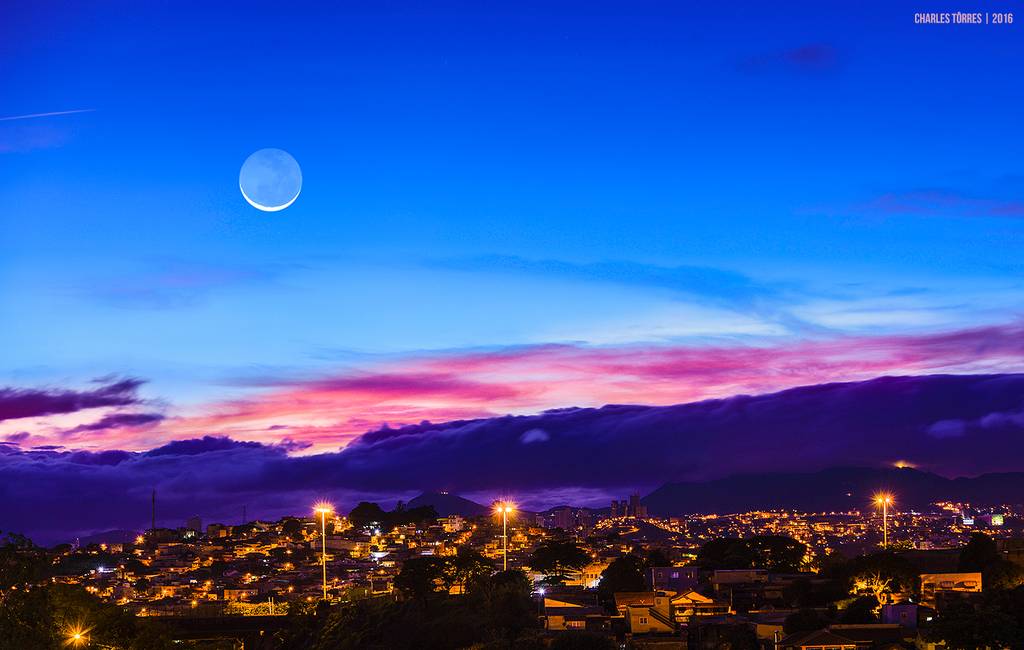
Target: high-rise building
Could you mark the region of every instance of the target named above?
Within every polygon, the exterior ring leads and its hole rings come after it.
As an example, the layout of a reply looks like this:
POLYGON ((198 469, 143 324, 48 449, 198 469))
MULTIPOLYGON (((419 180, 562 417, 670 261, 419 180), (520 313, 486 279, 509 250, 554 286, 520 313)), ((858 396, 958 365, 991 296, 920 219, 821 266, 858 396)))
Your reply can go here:
POLYGON ((574 530, 576 525, 573 509, 566 506, 555 508, 552 512, 552 527, 559 528, 568 531, 574 530))

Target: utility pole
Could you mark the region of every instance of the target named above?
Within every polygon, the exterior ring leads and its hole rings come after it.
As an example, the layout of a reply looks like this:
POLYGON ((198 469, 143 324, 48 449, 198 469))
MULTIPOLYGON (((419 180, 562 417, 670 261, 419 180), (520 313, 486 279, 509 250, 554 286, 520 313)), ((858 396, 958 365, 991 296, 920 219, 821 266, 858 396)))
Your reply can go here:
POLYGON ((151 530, 155 532, 156 526, 156 491, 154 487, 151 496, 151 530))

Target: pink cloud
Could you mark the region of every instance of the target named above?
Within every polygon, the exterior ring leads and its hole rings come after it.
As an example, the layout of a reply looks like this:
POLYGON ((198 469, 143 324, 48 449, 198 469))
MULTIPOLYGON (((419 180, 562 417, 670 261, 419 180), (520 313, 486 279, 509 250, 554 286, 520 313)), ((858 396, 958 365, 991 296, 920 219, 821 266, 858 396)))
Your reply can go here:
POLYGON ((294 443, 310 443, 309 452, 338 449, 368 430, 429 420, 434 422, 536 412, 552 408, 623 403, 665 405, 733 395, 767 393, 791 387, 837 381, 857 381, 888 374, 1011 372, 1024 370, 1024 325, 1016 324, 933 334, 867 337, 846 337, 764 346, 623 346, 598 348, 567 345, 544 345, 482 352, 416 355, 367 367, 357 372, 299 380, 264 380, 243 398, 212 402, 193 412, 176 414, 152 428, 129 428, 106 431, 95 441, 105 448, 143 449, 168 440, 215 434, 276 444, 285 436, 294 443))

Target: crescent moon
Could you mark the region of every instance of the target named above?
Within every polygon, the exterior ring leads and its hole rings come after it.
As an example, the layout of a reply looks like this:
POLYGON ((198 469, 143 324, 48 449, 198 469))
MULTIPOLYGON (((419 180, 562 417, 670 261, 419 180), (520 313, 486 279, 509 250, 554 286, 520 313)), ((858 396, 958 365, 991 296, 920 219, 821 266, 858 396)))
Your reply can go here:
POLYGON ((275 148, 264 148, 253 153, 244 162, 239 172, 238 183, 240 192, 247 203, 261 212, 279 212, 291 206, 300 195, 302 187, 302 177, 301 168, 296 161, 287 151, 275 148))
POLYGON ((287 202, 282 205, 276 206, 267 206, 260 204, 249 197, 246 193, 240 182, 239 184, 239 189, 244 199, 253 207, 262 211, 269 212, 277 212, 285 209, 295 202, 301 192, 301 186, 298 192, 287 202))

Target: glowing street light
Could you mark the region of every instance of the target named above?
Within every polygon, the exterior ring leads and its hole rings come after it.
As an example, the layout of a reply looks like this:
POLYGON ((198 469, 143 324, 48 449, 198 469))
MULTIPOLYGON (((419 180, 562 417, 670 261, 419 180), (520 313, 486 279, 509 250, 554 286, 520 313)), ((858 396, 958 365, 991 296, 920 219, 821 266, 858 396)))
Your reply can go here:
POLYGON ((68 628, 64 645, 70 647, 84 647, 89 643, 88 635, 89 630, 79 627, 68 628))
POLYGON ((893 504, 894 499, 891 493, 880 493, 875 495, 874 502, 877 505, 881 506, 883 510, 883 548, 888 548, 887 522, 888 512, 888 507, 893 504))
POLYGON ((505 501, 506 502, 497 502, 495 510, 496 514, 501 514, 503 523, 503 533, 502 537, 503 541, 503 570, 507 572, 507 524, 508 516, 515 511, 515 506, 513 503, 505 501))
POLYGON ((322 555, 323 591, 323 599, 327 601, 327 583, 326 560, 326 516, 333 511, 333 506, 325 502, 320 502, 314 505, 314 511, 320 515, 321 521, 322 555))

